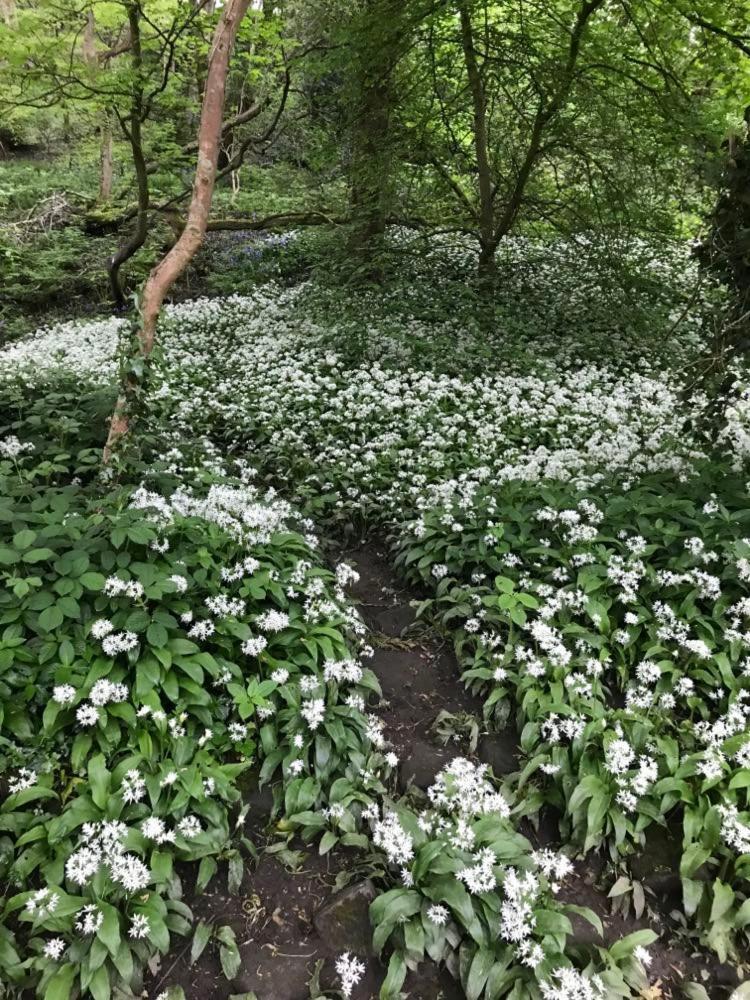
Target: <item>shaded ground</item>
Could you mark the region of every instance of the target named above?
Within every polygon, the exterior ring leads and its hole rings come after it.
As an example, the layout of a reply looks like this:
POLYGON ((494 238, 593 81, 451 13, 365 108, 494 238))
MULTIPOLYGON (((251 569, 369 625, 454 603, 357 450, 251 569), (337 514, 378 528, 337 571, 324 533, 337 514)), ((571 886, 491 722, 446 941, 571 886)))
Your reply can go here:
MULTIPOLYGON (((147 989, 152 1000, 169 985, 182 985, 188 1000, 219 1000, 254 992, 259 1000, 308 1000, 335 988, 334 959, 348 949, 366 960, 366 978, 354 989, 353 1000, 375 1000, 386 971, 371 953, 367 907, 375 890, 361 855, 343 850, 319 858, 315 846, 298 854, 263 853, 255 870, 247 870, 238 894, 227 893, 225 875, 216 876, 207 893, 196 897, 191 885, 185 896, 198 918, 234 928, 242 961, 236 979, 226 982, 216 949, 211 943, 195 965, 189 965, 190 941, 166 956, 147 989)), ((441 746, 430 728, 439 712, 468 713, 481 720, 481 702, 465 691, 458 679, 458 668, 451 650, 437 635, 416 622, 410 602, 415 596, 398 585, 382 546, 371 544, 341 553, 361 574, 351 593, 371 631, 375 653, 371 664, 382 685, 384 701, 380 709, 388 735, 401 759, 401 786, 427 788, 438 771, 456 754, 468 755, 465 743, 441 746)), ((605 889, 613 879, 594 864, 578 865, 578 875, 560 893, 564 900, 592 908, 603 920, 606 944, 648 925, 664 934, 652 948, 651 991, 643 996, 651 1000, 684 997, 680 985, 688 980, 704 984, 712 1000, 727 996, 738 979, 732 965, 710 967, 683 942, 671 941, 668 928, 659 924, 659 914, 668 913, 675 886, 674 872, 664 848, 656 846, 647 856, 642 876, 650 908, 642 919, 612 915, 605 889)), ((408 977, 404 991, 415 1000, 462 1000, 464 994, 447 973, 426 962, 419 972, 408 977)), ((491 764, 498 775, 516 769, 514 734, 481 735, 477 755, 491 764)), ((250 834, 260 849, 279 843, 273 829, 266 827, 271 806, 270 793, 251 794, 250 834)), ((581 943, 602 943, 586 922, 574 917, 574 937, 581 943)), ((554 844, 556 823, 544 821, 538 835, 525 830, 536 843, 554 844)))

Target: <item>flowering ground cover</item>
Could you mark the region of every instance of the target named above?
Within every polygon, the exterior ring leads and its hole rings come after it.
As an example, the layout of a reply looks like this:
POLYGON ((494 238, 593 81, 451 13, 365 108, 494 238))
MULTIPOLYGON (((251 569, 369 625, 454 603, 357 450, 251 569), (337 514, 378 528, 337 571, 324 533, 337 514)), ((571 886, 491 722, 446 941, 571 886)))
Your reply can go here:
MULTIPOLYGON (((391 291, 346 298, 317 283, 287 284, 284 270, 305 248, 290 239, 263 252, 278 255, 278 277, 245 295, 173 305, 164 318, 143 426, 144 483, 115 488, 94 479, 92 453, 79 439, 113 395, 121 320, 46 329, 0 354, 6 504, 2 516, 4 753, 10 792, 2 808, 4 901, 2 961, 11 982, 57 996, 139 988, 153 950, 168 952, 171 934, 190 933, 191 912, 177 890, 176 864, 193 863, 200 887, 226 862, 236 889, 245 857, 243 772, 273 781, 284 829, 322 851, 356 848, 377 862, 380 893, 370 907, 375 947, 388 964, 381 997, 398 997, 408 971, 428 959, 448 967, 468 998, 605 998, 670 995, 648 979, 647 927, 605 947, 573 936, 572 916, 599 924, 565 889, 578 858, 606 858, 605 884, 621 910, 676 912, 667 930, 740 967, 749 927, 748 559, 745 405, 740 394, 720 435, 703 431, 704 394, 685 391, 715 292, 703 290, 681 249, 509 242, 503 252, 498 301, 481 305, 466 288, 467 249, 445 244, 391 291), (367 636, 343 589, 354 577, 345 564, 329 571, 314 537, 315 527, 347 537, 362 528, 389 532, 397 570, 421 593, 423 611, 451 637, 464 681, 481 703, 479 726, 518 735, 517 769, 497 776, 465 747, 431 775, 422 798, 397 792, 398 757, 392 751, 367 636), (661 899, 633 873, 660 825, 670 831, 680 876, 676 898, 661 899), (533 831, 550 820, 557 832, 546 846, 533 831), (58 412, 45 421, 35 400, 53 398, 58 412)), ((239 949, 231 931, 200 930, 196 958, 211 940, 229 980, 237 976, 239 949)), ((340 958, 338 990, 356 998, 360 958, 340 958)), ((695 981, 672 995, 721 996, 695 981)), ((471 732, 465 717, 448 712, 442 727, 471 732)))

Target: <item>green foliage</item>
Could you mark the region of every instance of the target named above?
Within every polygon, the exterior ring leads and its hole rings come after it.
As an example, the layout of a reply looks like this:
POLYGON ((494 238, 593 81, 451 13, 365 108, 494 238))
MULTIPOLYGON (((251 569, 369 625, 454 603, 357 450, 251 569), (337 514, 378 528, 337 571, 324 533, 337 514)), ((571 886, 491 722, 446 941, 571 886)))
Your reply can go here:
MULTIPOLYGON (((267 506, 242 484, 222 484, 213 502, 165 499, 123 487, 108 490, 93 476, 102 421, 88 422, 109 393, 77 399, 72 386, 60 384, 28 405, 22 391, 5 388, 5 412, 12 418, 0 435, 0 758, 3 803, 0 809, 0 872, 3 882, 0 964, 4 981, 45 996, 108 995, 114 990, 139 991, 147 960, 190 930, 192 920, 174 867, 179 861, 199 865, 199 885, 205 888, 222 860, 228 861, 230 890, 238 891, 243 874, 243 854, 255 852, 244 834, 238 779, 257 759, 263 781, 284 773, 287 813, 319 808, 335 781, 372 761, 363 714, 338 702, 338 687, 322 682, 324 662, 350 657, 351 637, 347 615, 328 612, 323 624, 301 603, 308 588, 323 601, 333 578, 315 565, 307 542, 286 525, 287 508, 267 506), (268 533, 238 535, 229 507, 220 515, 222 499, 267 511, 268 533), (312 674, 312 688, 323 686, 320 723, 308 728, 299 687, 285 679, 312 674), (278 614, 261 642, 263 615, 278 614)), ((215 931, 222 967, 228 979, 236 977, 240 956, 230 928, 215 931)), ((366 674, 361 690, 377 692, 377 682, 366 674)))
POLYGON ((559 814, 562 837, 586 852, 605 844, 614 857, 648 849, 650 824, 681 823, 684 914, 699 927, 703 942, 725 959, 738 951, 750 918, 747 896, 748 796, 746 638, 747 521, 745 484, 710 467, 700 476, 680 486, 670 479, 648 478, 622 492, 578 491, 552 484, 532 492, 521 486, 507 486, 501 495, 489 490, 477 490, 469 505, 427 512, 400 546, 398 562, 409 578, 434 588, 435 598, 425 603, 452 634, 466 684, 483 695, 487 721, 501 727, 514 718, 524 756, 515 786, 522 795, 519 811, 532 817, 549 805, 559 814))

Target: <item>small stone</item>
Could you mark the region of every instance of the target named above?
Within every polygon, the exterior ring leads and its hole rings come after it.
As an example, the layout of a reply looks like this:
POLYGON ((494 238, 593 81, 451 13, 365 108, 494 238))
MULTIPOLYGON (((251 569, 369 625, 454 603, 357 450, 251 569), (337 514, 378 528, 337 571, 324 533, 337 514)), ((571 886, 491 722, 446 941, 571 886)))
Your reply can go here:
POLYGON ((518 770, 518 762, 516 756, 516 739, 510 732, 506 732, 487 734, 481 738, 478 745, 478 754, 480 761, 489 765, 496 776, 510 774, 518 770))
POLYGON ((399 780, 404 791, 411 784, 425 791, 432 785, 438 772, 442 769, 449 760, 456 756, 456 752, 436 747, 420 740, 416 740, 408 752, 408 756, 404 755, 399 772, 399 780))
POLYGON ((313 923, 320 937, 327 946, 336 952, 351 951, 361 954, 370 954, 372 949, 372 929, 369 918, 369 905, 377 896, 376 888, 370 878, 349 886, 330 897, 314 914, 313 923))

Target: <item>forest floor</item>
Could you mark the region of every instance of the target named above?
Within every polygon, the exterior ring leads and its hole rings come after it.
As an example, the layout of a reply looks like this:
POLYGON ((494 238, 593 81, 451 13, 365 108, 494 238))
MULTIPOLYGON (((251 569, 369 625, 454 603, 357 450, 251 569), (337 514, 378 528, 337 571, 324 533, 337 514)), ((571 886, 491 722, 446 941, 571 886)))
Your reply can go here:
MULTIPOLYGON (((256 868, 248 870, 238 893, 231 894, 216 880, 204 894, 186 893, 197 920, 234 928, 242 960, 238 976, 229 983, 223 975, 218 950, 209 946, 197 962, 190 964, 190 941, 163 957, 147 989, 153 999, 167 986, 180 985, 188 998, 219 1000, 255 993, 257 1000, 308 1000, 341 995, 336 992, 335 959, 345 951, 354 952, 366 963, 366 974, 353 992, 357 1000, 376 1000, 386 969, 372 954, 368 906, 377 893, 371 877, 378 863, 340 847, 323 856, 296 841, 280 856, 278 831, 269 816, 273 804, 270 788, 251 792, 248 832, 261 854, 256 868)), ((463 741, 447 747, 437 739, 432 725, 440 711, 481 720, 483 704, 462 686, 454 654, 438 631, 416 618, 414 604, 423 596, 403 587, 393 572, 384 542, 374 541, 336 550, 336 561, 346 559, 361 575, 350 593, 368 627, 375 651, 371 665, 382 685, 383 699, 379 709, 390 741, 400 758, 400 791, 421 798, 445 763, 457 755, 472 757, 490 765, 498 778, 517 770, 515 732, 481 733, 475 753, 463 741)), ((637 929, 651 926, 663 935, 652 947, 651 985, 643 1000, 666 1000, 683 996, 679 985, 686 980, 702 982, 709 988, 736 986, 736 973, 731 965, 709 964, 664 922, 670 898, 678 899, 680 882, 670 856, 671 845, 667 839, 639 858, 648 908, 640 919, 612 913, 611 901, 597 883, 604 867, 591 858, 577 866, 578 878, 559 895, 562 901, 592 908, 603 922, 604 941, 585 920, 572 916, 574 943, 609 945, 637 929)), ((407 978, 403 993, 415 1000, 460 1000, 465 995, 447 971, 427 961, 407 978)), ((557 846, 556 823, 549 815, 536 831, 528 825, 520 827, 535 846, 557 846)))

